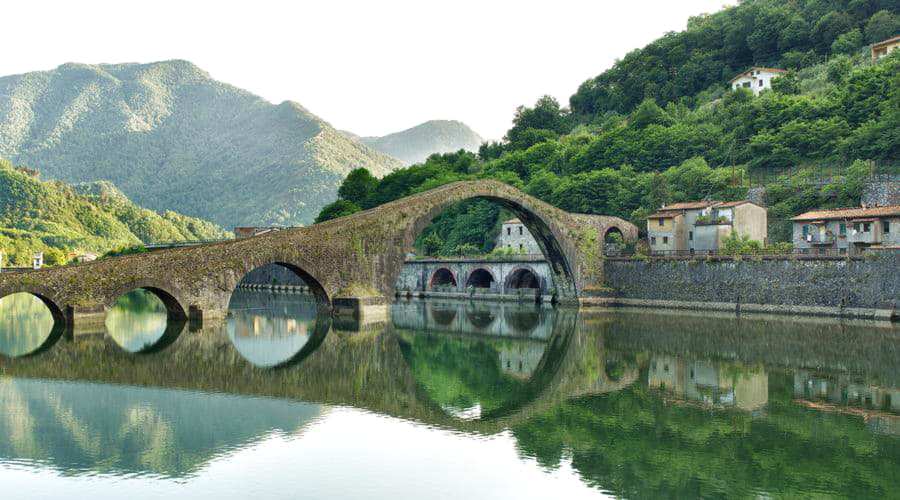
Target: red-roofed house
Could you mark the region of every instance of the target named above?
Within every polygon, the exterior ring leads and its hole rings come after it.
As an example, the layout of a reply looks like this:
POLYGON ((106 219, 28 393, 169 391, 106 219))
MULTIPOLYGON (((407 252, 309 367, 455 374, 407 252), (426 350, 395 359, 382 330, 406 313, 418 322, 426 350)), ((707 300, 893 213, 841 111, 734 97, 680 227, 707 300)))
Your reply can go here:
POLYGON ((891 206, 816 210, 804 213, 793 218, 793 247, 804 253, 824 253, 837 249, 838 253, 856 255, 871 247, 893 247, 900 246, 900 204, 891 206))
POLYGON ((747 200, 727 202, 705 200, 701 201, 682 202, 666 205, 648 217, 647 228, 651 252, 659 254, 678 252, 697 252, 701 253, 718 251, 724 238, 730 235, 733 230, 742 236, 747 235, 753 240, 759 241, 765 245, 767 241, 767 214, 766 209, 747 200))

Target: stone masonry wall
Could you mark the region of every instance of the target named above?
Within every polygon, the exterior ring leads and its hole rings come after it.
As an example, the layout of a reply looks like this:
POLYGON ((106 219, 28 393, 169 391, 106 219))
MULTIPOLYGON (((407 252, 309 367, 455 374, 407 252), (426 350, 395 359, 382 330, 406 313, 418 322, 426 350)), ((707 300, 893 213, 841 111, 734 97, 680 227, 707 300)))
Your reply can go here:
POLYGON ((755 260, 744 258, 740 260, 723 259, 655 259, 646 261, 626 259, 608 259, 605 266, 605 278, 607 286, 617 291, 618 297, 632 299, 683 301, 692 302, 720 302, 769 305, 874 308, 885 302, 900 302, 900 253, 885 253, 874 259, 821 258, 786 258, 755 260))
POLYGON ((862 196, 861 202, 869 206, 875 206, 900 205, 900 179, 871 182, 865 184, 862 196))

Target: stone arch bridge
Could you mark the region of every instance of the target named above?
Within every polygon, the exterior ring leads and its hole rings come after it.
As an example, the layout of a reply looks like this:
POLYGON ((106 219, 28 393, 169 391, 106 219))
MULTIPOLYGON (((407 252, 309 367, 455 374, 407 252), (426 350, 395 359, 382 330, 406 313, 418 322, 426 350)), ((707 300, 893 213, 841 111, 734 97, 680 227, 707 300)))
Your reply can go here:
POLYGON ((452 183, 346 217, 303 228, 291 229, 250 238, 190 247, 177 248, 31 272, 0 274, 0 297, 19 292, 28 292, 40 297, 58 318, 65 318, 71 326, 81 318, 102 317, 118 296, 135 288, 149 289, 159 295, 171 313, 198 319, 224 317, 233 291, 248 272, 267 264, 279 264, 291 269, 307 282, 321 304, 343 311, 386 310, 406 255, 412 249, 414 240, 431 220, 450 205, 467 199, 484 199, 496 202, 515 213, 535 237, 549 263, 555 284, 556 300, 562 303, 574 303, 603 284, 603 243, 606 232, 614 228, 622 232, 626 241, 636 240, 638 231, 635 226, 619 218, 569 213, 555 208, 508 185, 490 179, 452 183))

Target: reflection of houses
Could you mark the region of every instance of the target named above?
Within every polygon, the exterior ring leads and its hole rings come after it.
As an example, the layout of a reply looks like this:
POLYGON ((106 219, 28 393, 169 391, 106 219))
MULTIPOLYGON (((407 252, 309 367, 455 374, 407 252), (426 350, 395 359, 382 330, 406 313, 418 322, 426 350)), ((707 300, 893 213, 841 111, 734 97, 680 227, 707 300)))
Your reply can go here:
POLYGON ((859 254, 871 247, 875 248, 900 246, 900 205, 891 206, 817 210, 806 212, 793 218, 793 246, 804 253, 814 253, 836 248, 840 254, 859 254))
POLYGON ((871 431, 884 434, 900 435, 900 398, 900 388, 890 387, 882 387, 852 380, 845 376, 835 377, 828 377, 805 370, 797 370, 794 375, 794 398, 808 406, 820 402, 826 404, 815 406, 816 409, 860 416, 865 419, 867 425, 871 431))
POLYGON ((310 334, 309 327, 312 320, 306 321, 299 321, 293 318, 275 317, 263 315, 243 314, 234 314, 235 328, 235 335, 242 337, 272 336, 301 335, 307 336, 310 334))
POLYGON ((766 372, 729 374, 725 370, 726 365, 703 361, 688 361, 677 357, 664 355, 651 358, 648 380, 649 387, 665 391, 685 400, 701 402, 707 405, 729 406, 749 411, 760 409, 768 403, 768 377, 766 372))
POLYGON ((553 274, 548 262, 540 256, 521 255, 513 259, 497 260, 479 258, 463 259, 424 259, 405 262, 397 281, 396 289, 400 292, 422 292, 426 295, 449 298, 446 294, 451 294, 461 297, 478 297, 490 294, 504 296, 510 299, 537 300, 535 298, 553 294, 553 274))
POLYGON ((712 201, 701 201, 681 202, 663 206, 647 218, 647 228, 651 251, 659 253, 674 252, 706 252, 719 250, 724 240, 734 230, 741 236, 745 235, 765 245, 767 239, 767 209, 746 200, 730 202, 712 201))

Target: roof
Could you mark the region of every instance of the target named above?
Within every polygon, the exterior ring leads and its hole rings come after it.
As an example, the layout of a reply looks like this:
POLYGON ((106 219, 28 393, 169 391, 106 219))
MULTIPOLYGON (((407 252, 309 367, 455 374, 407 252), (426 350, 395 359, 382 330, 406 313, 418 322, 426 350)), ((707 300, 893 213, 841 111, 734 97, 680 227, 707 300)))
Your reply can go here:
POLYGON ((711 201, 703 200, 699 201, 681 202, 665 205, 659 211, 682 210, 697 209, 701 208, 705 208, 722 203, 723 202, 717 201, 711 201))
POLYGON ((786 73, 787 71, 783 69, 763 67, 753 66, 743 71, 729 81, 730 83, 744 76, 749 76, 748 73, 754 70, 758 70, 765 71, 773 73, 786 73))
POLYGON ((661 210, 647 217, 649 219, 672 218, 682 215, 682 212, 678 210, 669 211, 661 210))
POLYGON ((809 211, 792 218, 791 221, 809 221, 823 219, 851 219, 869 217, 900 216, 900 205, 894 205, 890 206, 861 208, 846 208, 809 211))
POLYGON ((879 46, 888 45, 900 42, 900 36, 897 36, 883 41, 872 44, 872 48, 881 47, 879 46))
POLYGON ((715 208, 727 208, 736 207, 745 204, 753 204, 759 206, 759 205, 749 200, 738 200, 736 201, 724 202, 714 205, 715 208))
POLYGON ((503 222, 503 224, 521 224, 521 220, 517 218, 512 218, 514 219, 510 219, 503 222))

